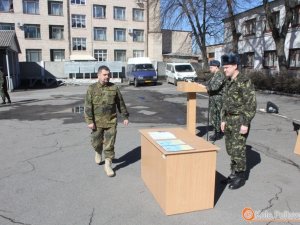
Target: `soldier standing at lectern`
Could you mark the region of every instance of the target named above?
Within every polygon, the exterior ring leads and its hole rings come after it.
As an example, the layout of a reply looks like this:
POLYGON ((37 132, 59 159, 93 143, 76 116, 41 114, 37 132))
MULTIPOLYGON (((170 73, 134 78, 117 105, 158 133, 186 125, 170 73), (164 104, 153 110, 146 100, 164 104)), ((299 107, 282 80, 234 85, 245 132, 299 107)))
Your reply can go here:
POLYGON ((210 70, 210 71, 213 75, 211 79, 207 82, 206 87, 207 91, 209 95, 209 110, 210 120, 214 128, 214 134, 209 137, 210 142, 211 141, 215 141, 221 139, 223 135, 221 129, 221 117, 222 99, 223 88, 226 80, 225 76, 220 69, 220 62, 217 60, 213 60, 209 62, 210 70))
POLYGON ((246 142, 250 129, 250 123, 256 112, 256 99, 254 86, 249 78, 244 74, 240 73, 238 69, 239 59, 237 55, 230 53, 230 54, 222 56, 222 63, 224 70, 224 72, 227 78, 223 95, 223 103, 221 117, 222 120, 221 125, 221 129, 225 135, 225 143, 227 152, 231 158, 231 173, 225 182, 229 183, 229 189, 237 189, 244 185, 246 180, 245 174, 246 168, 246 142))

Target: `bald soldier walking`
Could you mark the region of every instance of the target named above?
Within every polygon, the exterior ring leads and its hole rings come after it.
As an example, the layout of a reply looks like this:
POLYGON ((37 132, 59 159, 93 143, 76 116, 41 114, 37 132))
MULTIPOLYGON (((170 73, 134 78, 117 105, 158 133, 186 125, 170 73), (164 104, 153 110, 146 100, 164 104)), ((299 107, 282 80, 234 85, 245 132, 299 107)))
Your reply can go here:
POLYGON ((91 136, 91 143, 94 148, 95 152, 95 163, 100 164, 102 160, 102 151, 104 154, 105 160, 105 164, 104 169, 108 177, 113 177, 115 174, 111 166, 112 160, 115 156, 114 146, 116 137, 117 129, 117 109, 122 115, 124 119, 123 124, 127 126, 129 122, 128 120, 129 114, 126 108, 122 95, 117 86, 110 82, 109 81, 111 75, 110 70, 107 66, 100 66, 98 70, 98 82, 95 83, 89 86, 87 92, 85 99, 85 119, 89 127, 92 131, 91 136))
POLYGON ((246 75, 239 72, 238 68, 239 60, 238 55, 232 53, 221 56, 224 72, 227 78, 223 95, 223 103, 221 117, 222 120, 221 125, 221 129, 225 135, 225 143, 227 152, 231 158, 231 173, 225 182, 229 184, 229 189, 237 189, 243 186, 246 181, 245 173, 246 169, 246 142, 250 129, 250 121, 254 118, 256 111, 256 99, 254 86, 251 81, 246 75))

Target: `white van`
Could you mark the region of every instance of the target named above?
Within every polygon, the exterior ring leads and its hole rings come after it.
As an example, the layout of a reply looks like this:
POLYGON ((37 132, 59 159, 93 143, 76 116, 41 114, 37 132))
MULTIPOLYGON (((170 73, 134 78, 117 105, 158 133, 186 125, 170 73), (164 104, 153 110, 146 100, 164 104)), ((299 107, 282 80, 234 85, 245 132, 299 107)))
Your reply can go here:
POLYGON ((195 81, 195 80, 197 77, 195 70, 191 64, 189 63, 167 63, 166 68, 166 74, 167 78, 166 78, 168 83, 172 83, 176 86, 178 81, 195 81))

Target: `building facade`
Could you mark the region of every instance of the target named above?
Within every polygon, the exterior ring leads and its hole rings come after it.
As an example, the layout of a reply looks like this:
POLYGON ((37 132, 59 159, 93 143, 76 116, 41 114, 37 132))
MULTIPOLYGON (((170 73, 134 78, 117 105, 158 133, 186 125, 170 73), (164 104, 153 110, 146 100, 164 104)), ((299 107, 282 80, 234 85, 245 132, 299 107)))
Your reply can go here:
POLYGON ((0 30, 15 30, 20 45, 21 51, 19 58, 19 62, 62 61, 92 60, 101 61, 119 61, 126 62, 128 58, 144 56, 156 60, 162 60, 161 36, 159 13, 159 8, 160 4, 159 0, 132 0, 124 1, 118 0, 114 1, 92 0, 0 0, 0 30))
MULTIPOLYGON (((239 14, 235 15, 235 23, 237 27, 237 31, 241 34, 238 45, 239 53, 241 57, 242 67, 249 69, 264 69, 272 74, 278 72, 278 60, 276 54, 276 49, 274 40, 270 29, 267 24, 265 12, 262 5, 239 14)), ((293 10, 293 20, 286 37, 285 46, 285 53, 289 66, 289 71, 292 73, 299 74, 300 70, 300 1, 296 0, 293 10)), ((285 16, 284 0, 275 0, 270 3, 270 5, 278 27, 282 26, 285 16)), ((225 18, 225 27, 224 52, 228 52, 231 47, 231 41, 232 39, 229 20, 225 18)))

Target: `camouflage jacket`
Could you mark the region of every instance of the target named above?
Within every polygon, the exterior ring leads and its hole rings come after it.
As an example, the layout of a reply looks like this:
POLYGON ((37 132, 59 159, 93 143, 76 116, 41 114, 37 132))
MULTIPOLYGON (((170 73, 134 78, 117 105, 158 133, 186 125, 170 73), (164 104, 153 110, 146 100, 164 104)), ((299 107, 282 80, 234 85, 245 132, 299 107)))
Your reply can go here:
POLYGON ((223 104, 222 109, 222 121, 226 123, 226 117, 233 115, 239 115, 239 118, 241 125, 249 126, 251 121, 255 115, 256 111, 256 99, 254 86, 251 81, 246 75, 239 73, 235 80, 226 80, 224 91, 222 99, 223 104))
POLYGON ((215 73, 207 83, 206 85, 208 93, 210 96, 219 95, 221 96, 223 92, 223 89, 225 82, 226 79, 224 74, 220 71, 219 71, 215 73))
POLYGON ((122 96, 117 86, 112 83, 108 83, 107 85, 102 85, 99 81, 98 83, 93 84, 88 87, 87 93, 85 99, 85 119, 88 124, 94 123, 98 127, 106 128, 114 126, 117 124, 117 108, 124 118, 124 119, 128 119, 129 115, 125 104, 122 96))

